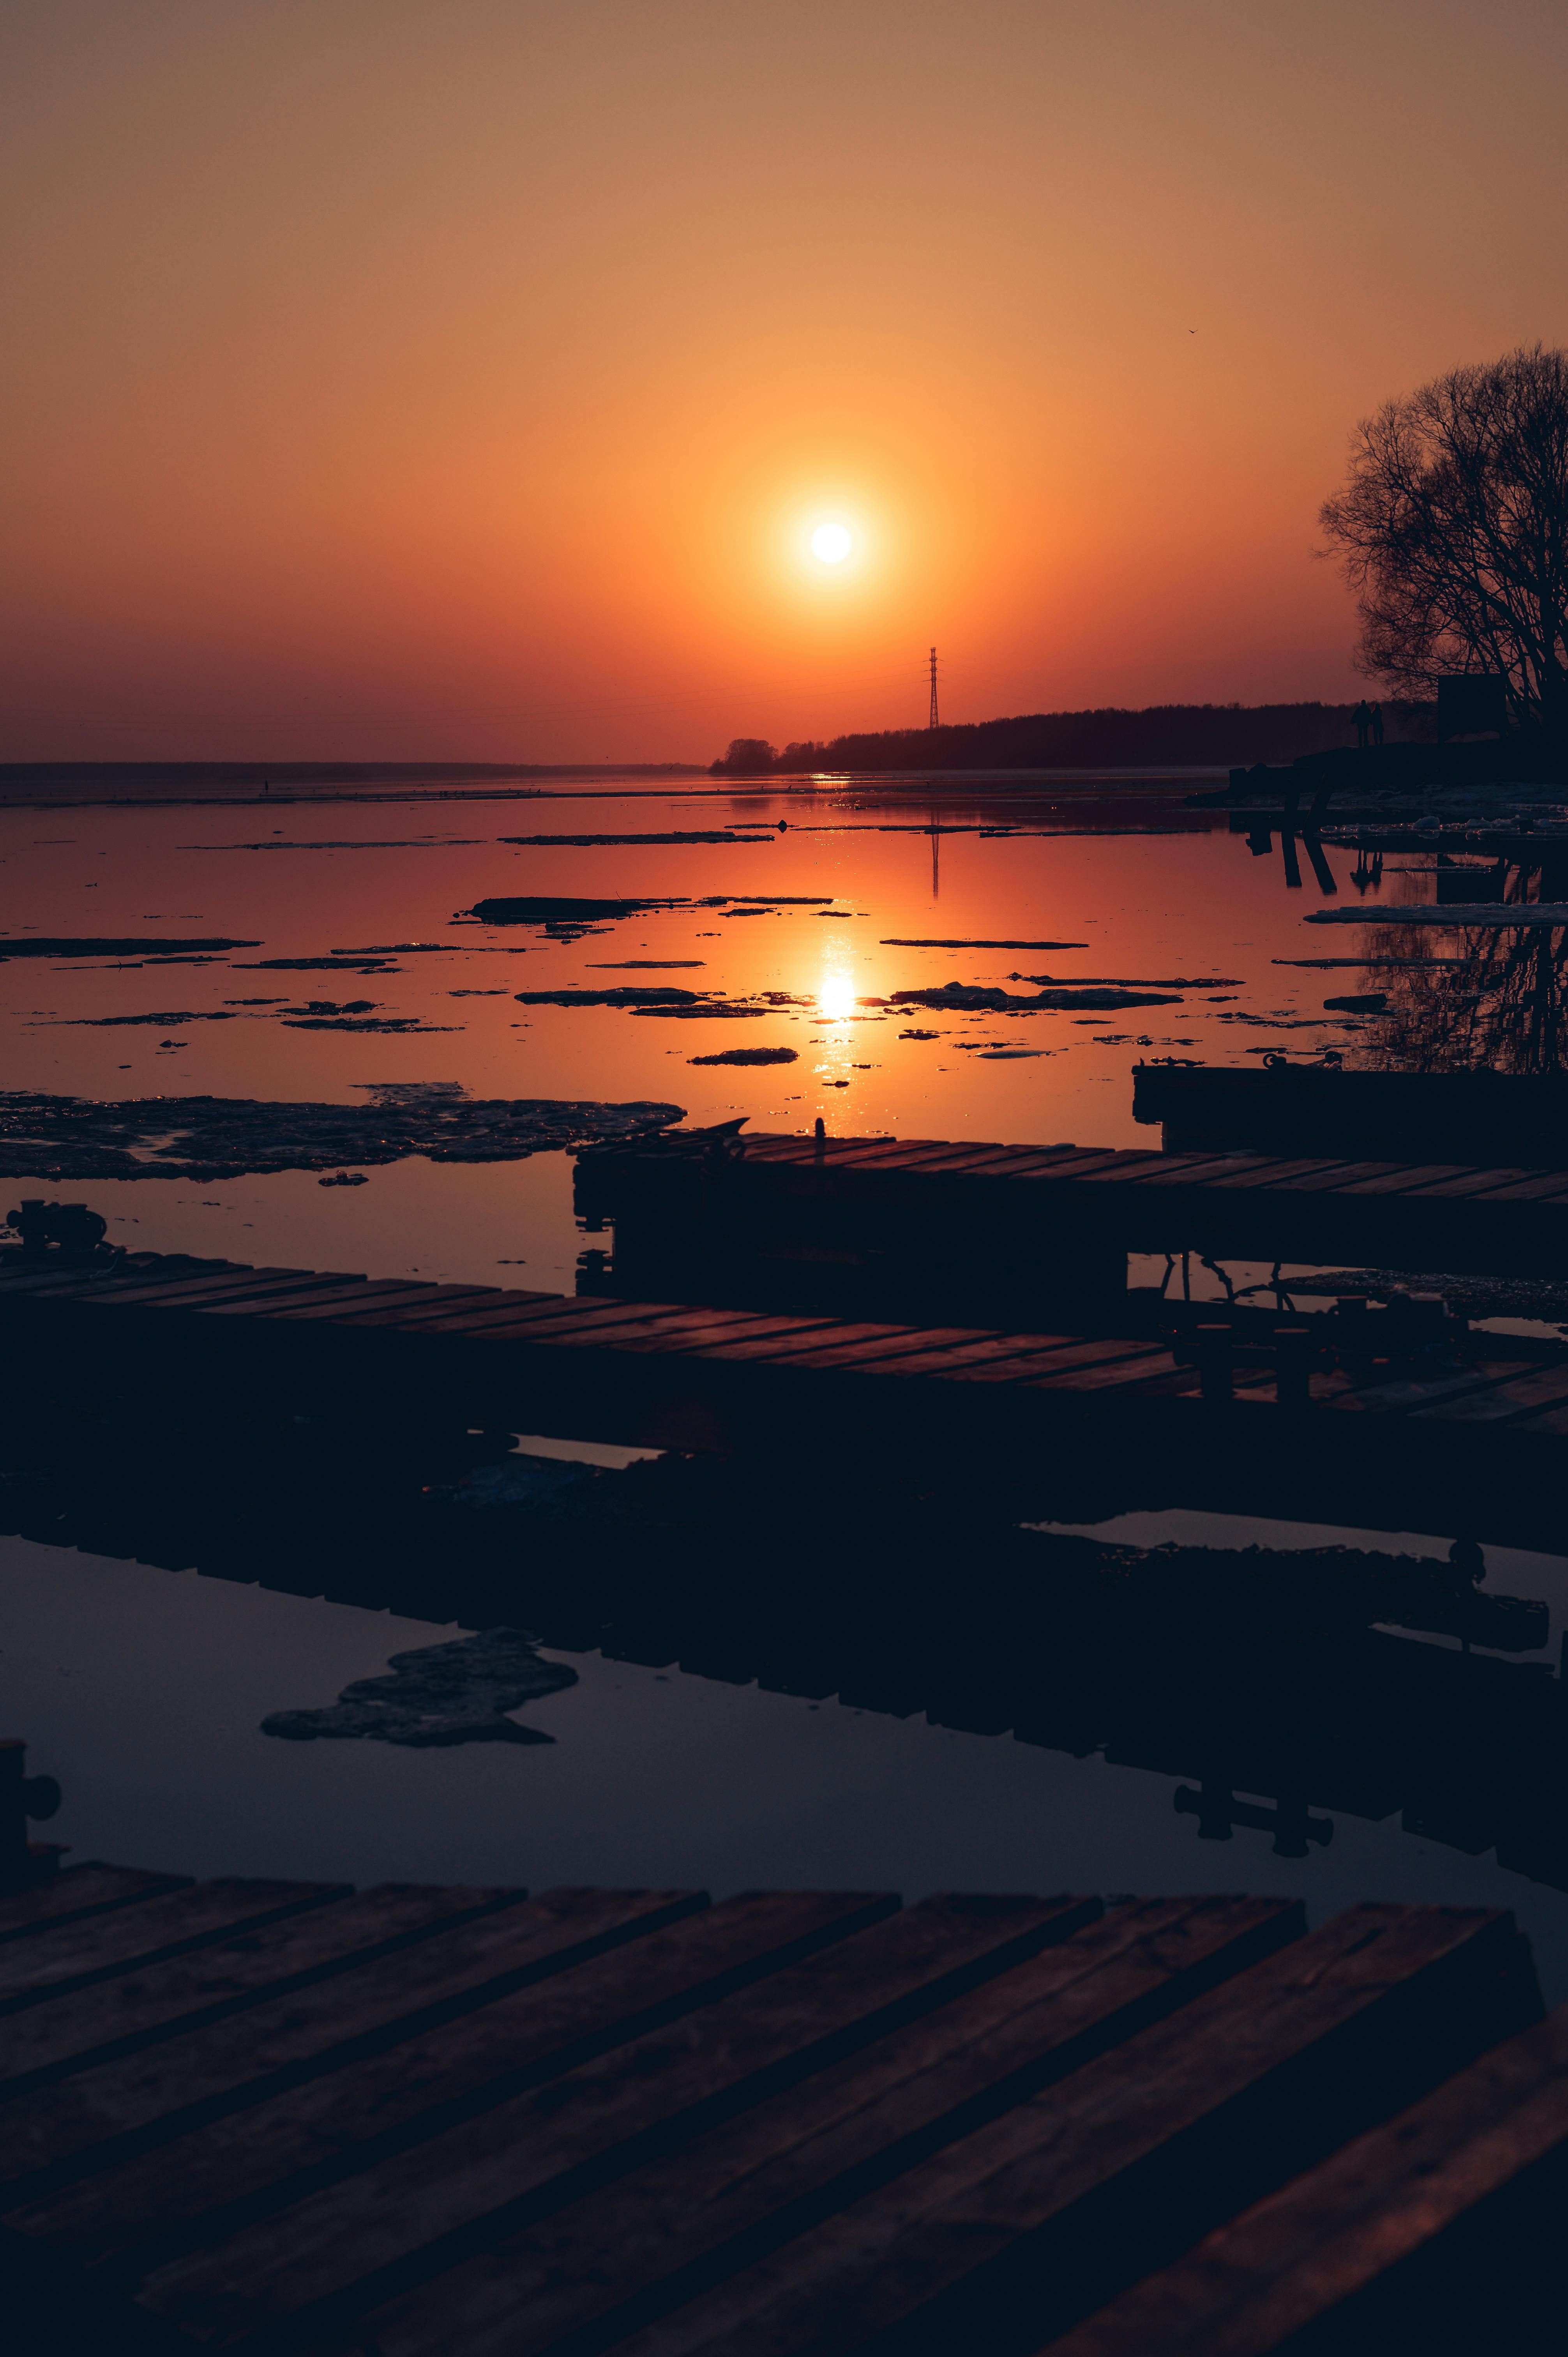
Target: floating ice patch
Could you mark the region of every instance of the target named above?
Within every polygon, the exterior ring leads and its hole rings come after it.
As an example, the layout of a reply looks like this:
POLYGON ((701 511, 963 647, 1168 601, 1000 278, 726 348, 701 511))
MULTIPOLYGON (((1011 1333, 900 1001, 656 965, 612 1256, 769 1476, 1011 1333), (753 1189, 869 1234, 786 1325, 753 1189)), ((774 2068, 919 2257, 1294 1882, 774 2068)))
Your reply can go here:
POLYGON ((499 1627, 452 1641, 392 1655, 387 1675, 353 1681, 332 1706, 274 1712, 262 1721, 262 1733, 292 1740, 325 1738, 376 1739, 417 1748, 445 1747, 472 1741, 542 1744, 554 1739, 537 1728, 521 1726, 508 1715, 532 1701, 576 1684, 576 1671, 540 1658, 533 1637, 523 1631, 499 1627))
POLYGON ((891 1001, 894 1006, 918 1006, 933 1009, 1022 1012, 1052 1011, 1077 1008, 1106 1010, 1136 1006, 1176 1003, 1174 994, 1114 988, 1063 987, 1043 991, 1034 998, 1012 994, 999 988, 966 985, 954 982, 940 987, 893 992, 891 1001))
POLYGON ((783 1064, 798 1060, 797 1051, 788 1048, 738 1048, 689 1058, 688 1062, 693 1065, 751 1066, 783 1064))
POLYGON ((417 1154, 446 1162, 502 1160, 660 1129, 682 1119, 680 1106, 650 1102, 613 1104, 551 1100, 472 1099, 456 1083, 363 1083, 372 1102, 364 1106, 194 1096, 106 1102, 27 1092, 0 1092, 0 1175, 55 1181, 97 1178, 215 1179, 291 1168, 318 1172, 353 1165, 378 1166, 417 1154))
POLYGON ((497 838, 502 844, 532 847, 575 847, 767 844, 776 840, 776 834, 739 833, 730 830, 696 831, 630 834, 541 834, 497 838))

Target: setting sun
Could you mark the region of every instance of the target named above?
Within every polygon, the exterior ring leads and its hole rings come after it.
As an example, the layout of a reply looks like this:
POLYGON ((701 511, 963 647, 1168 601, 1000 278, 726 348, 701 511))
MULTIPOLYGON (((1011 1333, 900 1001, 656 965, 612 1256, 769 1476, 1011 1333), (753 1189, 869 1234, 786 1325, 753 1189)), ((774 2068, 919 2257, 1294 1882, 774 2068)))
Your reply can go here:
POLYGON ((811 544, 813 554, 822 562, 832 565, 842 563, 850 554, 853 544, 852 535, 846 527, 838 522, 828 522, 819 526, 812 535, 811 544))

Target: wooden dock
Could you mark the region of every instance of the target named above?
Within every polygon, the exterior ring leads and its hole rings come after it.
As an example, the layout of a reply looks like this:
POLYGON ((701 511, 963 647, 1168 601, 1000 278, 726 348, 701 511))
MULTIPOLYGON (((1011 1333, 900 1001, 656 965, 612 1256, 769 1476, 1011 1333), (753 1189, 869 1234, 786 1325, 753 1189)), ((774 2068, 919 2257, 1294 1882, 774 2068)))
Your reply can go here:
MULTIPOLYGON (((1128 1251, 1307 1263, 1531 1275, 1568 1274, 1568 1155, 1559 1167, 1483 1167, 1453 1158, 1453 1135, 1490 1136, 1479 1100, 1477 1119, 1444 1124, 1448 1150, 1442 1159, 1406 1147, 1396 1159, 1371 1159, 1362 1147, 1329 1151, 1327 1111, 1309 1152, 1235 1147, 1181 1152, 913 1140, 830 1139, 760 1135, 706 1154, 682 1135, 589 1150, 578 1156, 577 1208, 589 1222, 613 1222, 621 1275, 700 1248, 717 1263, 815 1251, 940 1270, 945 1260, 1004 1270, 1009 1283, 1110 1283, 1128 1251)), ((1136 1075, 1138 1118, 1170 1119, 1194 1073, 1144 1066, 1136 1075)), ((1230 1072, 1201 1076, 1236 1085, 1238 1117, 1259 1096, 1285 1097, 1282 1074, 1230 1072)), ((1291 1083, 1323 1083, 1309 1098, 1313 1109, 1357 1100, 1358 1075, 1291 1074, 1291 1083)))
POLYGON ((391 1418, 737 1456, 801 1448, 814 1463, 914 1468, 928 1481, 939 1467, 997 1510, 1045 1510, 1094 1464, 1133 1469, 1144 1494, 1219 1503, 1241 1485, 1310 1486, 1320 1514, 1358 1489, 1422 1519, 1382 1525, 1486 1532, 1505 1503, 1516 1529, 1553 1527, 1568 1458, 1568 1351, 1498 1342, 1459 1358, 1377 1359, 1375 1341, 1355 1342, 1337 1360, 1239 1347, 1220 1322, 1197 1342, 878 1321, 557 1296, 139 1256, 109 1267, 0 1275, 0 1334, 12 1387, 72 1400, 213 1402, 225 1415, 289 1407, 330 1420, 391 1418))
MULTIPOLYGON (((1391 1154, 1406 1164, 1435 1162, 1443 1168, 1435 1186, 1462 1190, 1466 1178, 1479 1181, 1471 1191, 1435 1195, 1434 1202, 1507 1200, 1508 1187, 1522 1188, 1568 1166, 1568 1075, 1512 1075, 1485 1070, 1431 1073, 1353 1070, 1290 1063, 1258 1069, 1174 1063, 1141 1063, 1133 1067, 1133 1112, 1140 1123, 1161 1124, 1165 1154, 1179 1157, 1241 1148, 1263 1157, 1391 1154), (1497 1194, 1479 1172, 1464 1170, 1450 1159, 1455 1143, 1480 1140, 1510 1168, 1496 1173, 1497 1194)), ((1553 1199, 1544 1191, 1510 1200, 1541 1203, 1553 1199)), ((1429 1188, 1419 1182, 1412 1191, 1425 1202, 1429 1188)), ((1459 1268, 1460 1262, 1445 1259, 1429 1265, 1459 1268)))
POLYGON ((890 1893, 551 1890, 209 1882, 87 1864, 0 1905, 0 2057, 8 2133, 0 2147, 0 2287, 15 2348, 516 2357, 978 2350, 1102 2352, 1265 2352, 1313 2323, 1346 2350, 1391 2280, 1428 2349, 1457 2348, 1444 2321, 1473 2270, 1476 2223, 1508 2241, 1509 2281, 1486 2267, 1487 2298, 1556 2289, 1558 2240, 1542 2211, 1568 2154, 1568 2015, 1543 2021, 1530 1953, 1504 1911, 1366 1904, 1306 1932, 1298 1903, 1265 1898, 935 1897, 906 1908, 890 1893))

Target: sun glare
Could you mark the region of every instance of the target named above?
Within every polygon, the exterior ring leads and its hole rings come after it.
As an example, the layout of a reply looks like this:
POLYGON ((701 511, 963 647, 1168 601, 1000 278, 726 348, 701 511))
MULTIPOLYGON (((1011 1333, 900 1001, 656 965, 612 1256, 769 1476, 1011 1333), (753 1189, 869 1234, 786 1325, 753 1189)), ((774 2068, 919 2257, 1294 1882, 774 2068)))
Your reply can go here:
POLYGON ((856 1006, 853 977, 841 972, 825 974, 819 990, 819 1006, 822 1018, 829 1020, 842 1020, 853 1014, 856 1006))
POLYGON ((826 522, 818 527, 811 536, 811 545, 813 554, 824 564, 836 565, 843 562, 850 554, 853 544, 852 535, 846 527, 837 522, 826 522))

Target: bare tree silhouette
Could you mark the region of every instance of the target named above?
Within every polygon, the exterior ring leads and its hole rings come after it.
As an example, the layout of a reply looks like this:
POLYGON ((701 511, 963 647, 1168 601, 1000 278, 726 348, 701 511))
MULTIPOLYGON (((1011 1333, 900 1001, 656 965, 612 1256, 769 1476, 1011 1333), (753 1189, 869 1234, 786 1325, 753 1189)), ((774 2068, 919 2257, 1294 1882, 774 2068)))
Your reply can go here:
POLYGON ((1568 737, 1568 353, 1537 345, 1485 366, 1462 367, 1385 405, 1354 431, 1347 486, 1320 511, 1320 526, 1359 596, 1361 625, 1359 668, 1404 692, 1430 694, 1440 674, 1459 670, 1502 674, 1515 723, 1568 737))

